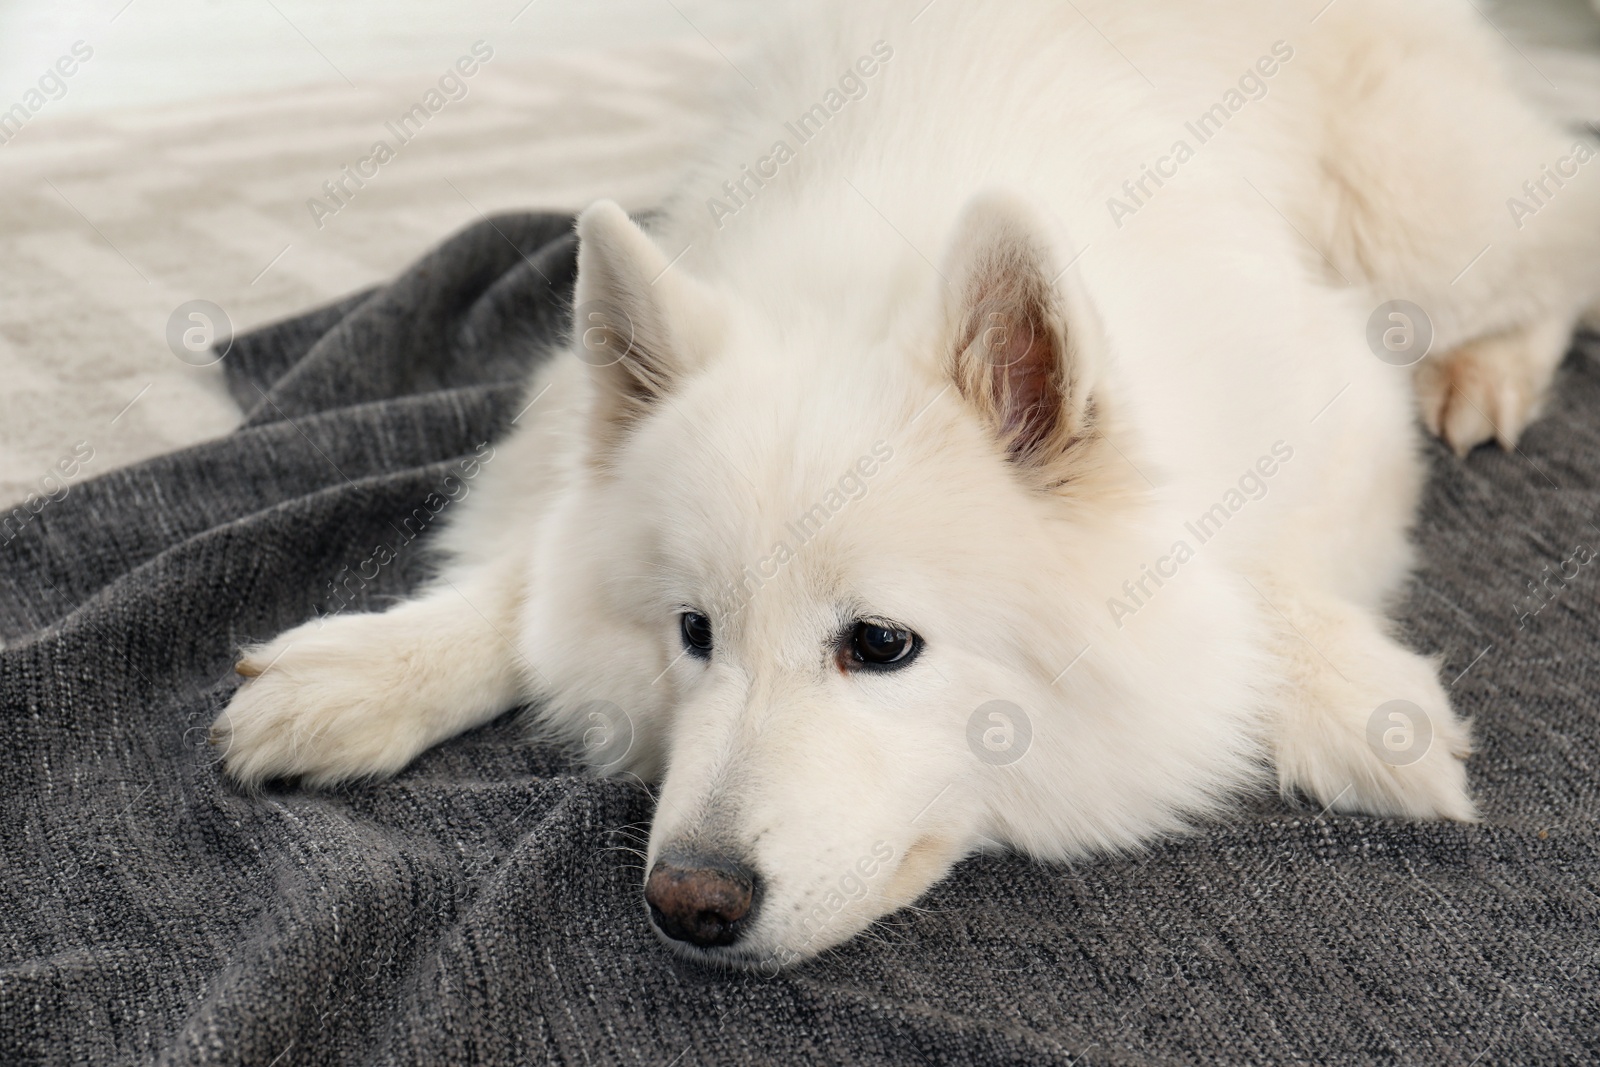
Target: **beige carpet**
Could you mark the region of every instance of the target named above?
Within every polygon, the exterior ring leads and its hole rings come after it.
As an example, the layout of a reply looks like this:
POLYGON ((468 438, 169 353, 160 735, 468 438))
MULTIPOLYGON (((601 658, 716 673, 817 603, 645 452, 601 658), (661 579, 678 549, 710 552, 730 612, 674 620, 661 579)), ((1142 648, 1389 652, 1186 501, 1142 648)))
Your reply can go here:
POLYGON ((693 145, 707 134, 706 97, 728 68, 716 52, 699 39, 531 62, 490 61, 466 82, 468 95, 441 108, 403 145, 390 127, 433 86, 426 78, 329 86, 164 108, 55 117, 44 111, 0 150, 0 326, 0 505, 60 489, 58 466, 66 459, 72 482, 227 432, 240 418, 217 368, 175 356, 166 336, 174 310, 197 298, 221 307, 237 332, 377 282, 451 231, 483 214, 511 208, 577 208, 602 195, 639 210, 657 202, 693 145), (359 189, 318 227, 307 201, 332 206, 321 186, 368 156, 379 139, 395 151, 359 189))

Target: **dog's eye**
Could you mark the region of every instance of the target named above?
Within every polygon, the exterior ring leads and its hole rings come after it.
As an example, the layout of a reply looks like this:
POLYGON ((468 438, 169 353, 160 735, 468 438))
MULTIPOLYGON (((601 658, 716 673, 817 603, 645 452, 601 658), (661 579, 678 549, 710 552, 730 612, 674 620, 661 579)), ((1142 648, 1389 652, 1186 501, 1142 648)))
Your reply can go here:
POLYGON ((713 635, 710 619, 701 613, 689 611, 683 613, 680 617, 681 636, 684 648, 689 655, 704 659, 709 658, 713 645, 713 635))
POLYGON ((907 665, 920 651, 921 642, 917 635, 909 631, 866 621, 858 621, 851 630, 843 658, 846 666, 874 669, 897 668, 907 665))

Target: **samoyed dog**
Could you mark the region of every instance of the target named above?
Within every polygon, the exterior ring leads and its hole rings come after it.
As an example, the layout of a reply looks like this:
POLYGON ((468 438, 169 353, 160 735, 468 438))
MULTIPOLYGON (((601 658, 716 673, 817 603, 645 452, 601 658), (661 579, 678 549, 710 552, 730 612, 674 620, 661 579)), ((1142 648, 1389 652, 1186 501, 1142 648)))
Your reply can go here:
POLYGON ((779 967, 835 945, 918 897, 975 849, 1007 846, 1047 861, 1124 849, 1225 813, 1231 798, 1272 785, 1319 808, 1412 819, 1472 820, 1468 725, 1452 710, 1434 660, 1397 640, 1384 608, 1407 580, 1426 428, 1462 454, 1487 441, 1510 449, 1543 400, 1575 325, 1600 291, 1600 171, 1592 144, 1545 121, 1514 93, 1503 43, 1467 0, 1229 0, 1190 2, 834 0, 809 4, 733 77, 723 130, 659 218, 643 229, 610 201, 582 212, 573 338, 530 382, 529 408, 447 531, 439 580, 391 610, 308 623, 242 655, 240 687, 213 730, 235 781, 295 776, 312 786, 397 772, 423 750, 523 704, 601 769, 659 784, 643 893, 651 925, 671 947, 705 961, 779 967))

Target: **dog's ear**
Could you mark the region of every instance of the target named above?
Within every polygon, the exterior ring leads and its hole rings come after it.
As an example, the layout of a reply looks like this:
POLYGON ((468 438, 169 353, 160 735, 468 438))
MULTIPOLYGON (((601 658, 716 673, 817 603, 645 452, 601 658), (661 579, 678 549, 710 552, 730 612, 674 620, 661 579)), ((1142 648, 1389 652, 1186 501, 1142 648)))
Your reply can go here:
POLYGON ((962 395, 986 417, 1007 455, 1018 467, 1050 484, 1063 480, 1062 461, 1092 434, 1094 371, 1099 347, 1099 324, 1075 277, 1067 277, 1046 227, 1028 205, 1007 194, 985 193, 967 204, 945 256, 943 273, 946 283, 944 337, 951 376, 962 395))
POLYGON ((722 316, 717 302, 705 287, 687 277, 614 201, 602 200, 585 209, 576 222, 580 241, 574 315, 574 350, 590 367, 596 386, 594 430, 601 445, 612 446, 683 376, 696 367, 711 353, 721 332, 722 316))

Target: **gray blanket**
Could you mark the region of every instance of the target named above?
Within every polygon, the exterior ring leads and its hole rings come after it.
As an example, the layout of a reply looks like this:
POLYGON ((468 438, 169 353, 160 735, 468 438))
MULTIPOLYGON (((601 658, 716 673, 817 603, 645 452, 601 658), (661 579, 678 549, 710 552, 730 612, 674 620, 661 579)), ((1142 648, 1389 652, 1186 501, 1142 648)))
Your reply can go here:
POLYGON ((575 258, 568 217, 503 217, 466 230, 386 287, 238 339, 224 362, 248 422, 233 436, 79 484, 31 517, 0 551, 0 1062, 25 1063, 999 1063, 1156 1064, 1234 1062, 1570 1063, 1600 1059, 1600 713, 1596 707, 1597 571, 1591 564, 1535 600, 1529 592, 1582 547, 1600 549, 1600 367, 1581 353, 1569 361, 1551 411, 1513 455, 1483 449, 1461 464, 1437 449, 1420 533, 1424 566, 1401 612, 1410 642, 1431 654, 1482 738, 1470 774, 1485 817, 1481 825, 1415 825, 1262 799, 1234 820, 1136 856, 1049 867, 1006 856, 970 860, 917 907, 825 957, 774 977, 714 972, 675 960, 646 931, 637 847, 650 817, 649 796, 627 782, 589 779, 507 717, 429 753, 393 780, 320 793, 282 786, 245 796, 224 782, 204 730, 238 682, 230 670, 237 648, 344 603, 330 584, 385 545, 397 552, 352 606, 379 609, 423 578, 430 530, 408 543, 399 528, 460 458, 507 430, 538 341, 564 330, 575 258))

